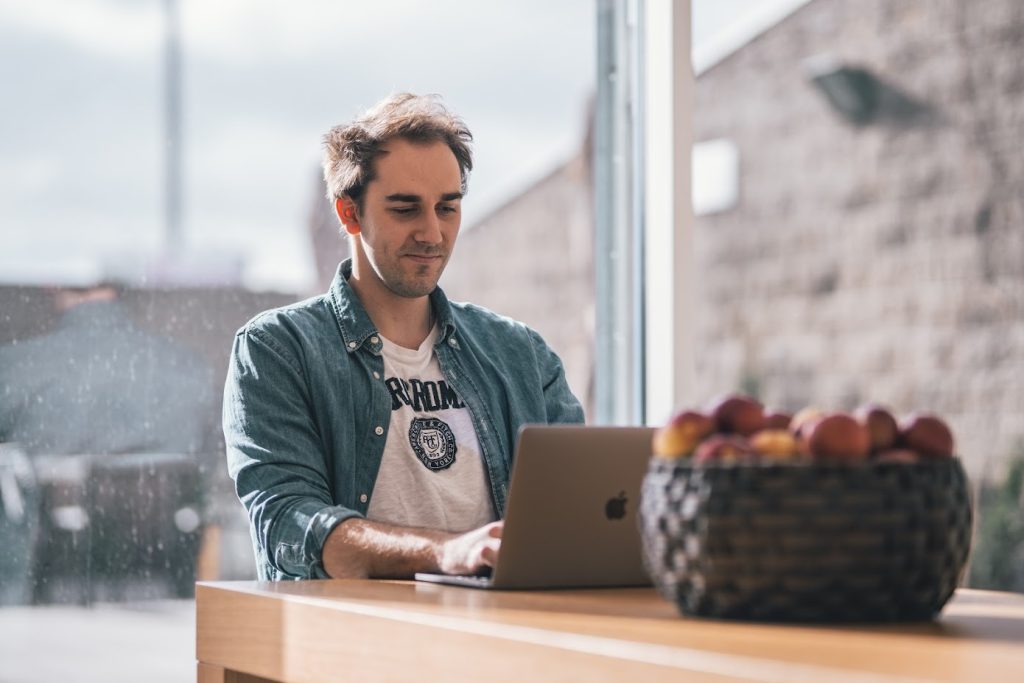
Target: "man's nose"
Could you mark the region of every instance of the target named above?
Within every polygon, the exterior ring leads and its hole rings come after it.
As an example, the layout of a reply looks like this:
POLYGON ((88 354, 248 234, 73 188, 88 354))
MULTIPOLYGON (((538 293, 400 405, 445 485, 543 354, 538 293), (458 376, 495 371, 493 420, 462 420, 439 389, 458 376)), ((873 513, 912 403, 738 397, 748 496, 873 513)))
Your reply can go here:
POLYGON ((441 222, 438 216, 432 212, 428 212, 418 226, 415 238, 420 242, 432 244, 438 244, 442 242, 441 222))

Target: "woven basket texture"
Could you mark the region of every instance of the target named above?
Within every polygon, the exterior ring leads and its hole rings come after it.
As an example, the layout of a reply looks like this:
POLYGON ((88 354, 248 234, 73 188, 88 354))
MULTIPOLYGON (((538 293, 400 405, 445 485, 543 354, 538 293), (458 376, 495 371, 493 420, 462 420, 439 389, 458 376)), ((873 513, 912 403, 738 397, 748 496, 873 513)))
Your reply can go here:
POLYGON ((966 563, 971 539, 972 515, 966 476, 958 458, 909 464, 778 463, 693 465, 653 459, 644 479, 640 515, 645 564, 657 588, 686 615, 772 621, 837 622, 902 621, 928 620, 937 615, 957 586, 966 563))

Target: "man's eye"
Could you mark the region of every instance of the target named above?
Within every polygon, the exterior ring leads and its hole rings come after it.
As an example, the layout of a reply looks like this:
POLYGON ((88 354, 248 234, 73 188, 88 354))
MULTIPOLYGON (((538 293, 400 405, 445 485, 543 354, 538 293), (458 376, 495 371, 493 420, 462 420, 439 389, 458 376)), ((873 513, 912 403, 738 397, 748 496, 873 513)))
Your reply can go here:
POLYGON ((394 213, 398 215, 411 215, 416 211, 416 207, 395 207, 390 210, 394 213))
POLYGON ((438 208, 439 213, 446 214, 453 214, 457 212, 457 207, 444 205, 438 208))

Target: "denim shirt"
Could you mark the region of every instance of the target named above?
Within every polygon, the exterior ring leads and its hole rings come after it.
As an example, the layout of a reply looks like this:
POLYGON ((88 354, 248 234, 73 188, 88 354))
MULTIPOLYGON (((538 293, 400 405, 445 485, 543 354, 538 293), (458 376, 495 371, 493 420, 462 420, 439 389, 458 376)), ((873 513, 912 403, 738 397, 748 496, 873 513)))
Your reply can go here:
MULTIPOLYGON (((349 518, 366 516, 388 432, 392 398, 385 384, 381 337, 348 282, 352 261, 344 261, 327 294, 258 315, 239 330, 234 340, 225 388, 223 420, 228 466, 240 499, 248 512, 260 579, 326 578, 322 560, 323 543, 336 525, 349 518)), ((445 378, 469 409, 478 438, 495 511, 504 514, 514 442, 521 424, 583 422, 583 410, 567 385, 561 361, 536 332, 515 321, 470 304, 449 302, 439 287, 429 296, 440 330, 434 349, 445 378)))

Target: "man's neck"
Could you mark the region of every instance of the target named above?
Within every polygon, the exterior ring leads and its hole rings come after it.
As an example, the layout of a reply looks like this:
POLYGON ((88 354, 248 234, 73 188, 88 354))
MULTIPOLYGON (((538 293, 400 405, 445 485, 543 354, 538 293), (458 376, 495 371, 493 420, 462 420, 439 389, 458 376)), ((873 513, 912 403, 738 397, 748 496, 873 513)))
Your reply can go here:
POLYGON ((349 284, 361 303, 380 334, 393 343, 406 348, 417 349, 429 335, 434 322, 429 297, 409 298, 399 296, 389 291, 377 282, 369 282, 370 278, 360 277, 355 267, 349 279, 349 284))

